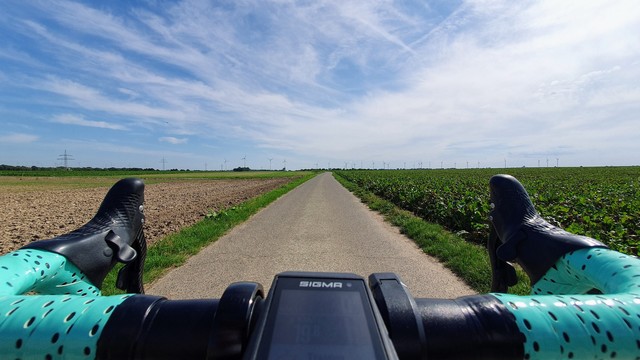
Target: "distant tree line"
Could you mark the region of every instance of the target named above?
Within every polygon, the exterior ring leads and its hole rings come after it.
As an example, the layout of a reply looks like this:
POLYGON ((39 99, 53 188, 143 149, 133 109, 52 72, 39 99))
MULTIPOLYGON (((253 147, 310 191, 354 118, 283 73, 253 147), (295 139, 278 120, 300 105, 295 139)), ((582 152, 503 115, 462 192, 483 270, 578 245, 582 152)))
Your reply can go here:
MULTIPOLYGON (((0 164, 0 171, 55 171, 66 170, 66 168, 61 166, 59 167, 48 167, 26 166, 15 166, 3 164, 0 164)), ((144 172, 153 171, 160 171, 153 168, 119 168, 111 167, 107 168, 85 167, 73 167, 72 170, 77 171, 146 171, 144 172)), ((176 168, 174 171, 178 171, 176 168)))

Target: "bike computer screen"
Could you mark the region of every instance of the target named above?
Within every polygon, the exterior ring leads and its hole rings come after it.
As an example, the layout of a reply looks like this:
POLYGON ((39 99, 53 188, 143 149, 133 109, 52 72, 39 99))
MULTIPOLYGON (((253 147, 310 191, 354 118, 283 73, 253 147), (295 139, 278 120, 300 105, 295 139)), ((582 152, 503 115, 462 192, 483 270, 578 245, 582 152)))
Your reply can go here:
POLYGON ((371 302, 362 279, 352 278, 342 279, 324 278, 279 277, 275 282, 264 330, 258 352, 258 358, 271 359, 375 359, 386 358, 382 343, 380 331, 374 315, 371 302))

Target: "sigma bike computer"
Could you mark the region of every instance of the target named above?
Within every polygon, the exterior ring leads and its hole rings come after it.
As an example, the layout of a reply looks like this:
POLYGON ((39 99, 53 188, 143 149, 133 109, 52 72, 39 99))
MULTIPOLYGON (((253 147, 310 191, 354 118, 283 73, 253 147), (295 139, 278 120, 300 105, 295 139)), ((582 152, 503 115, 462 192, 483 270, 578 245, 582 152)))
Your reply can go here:
POLYGON ((244 359, 398 359, 392 343, 364 279, 354 274, 330 273, 287 272, 276 275, 253 332, 244 359))

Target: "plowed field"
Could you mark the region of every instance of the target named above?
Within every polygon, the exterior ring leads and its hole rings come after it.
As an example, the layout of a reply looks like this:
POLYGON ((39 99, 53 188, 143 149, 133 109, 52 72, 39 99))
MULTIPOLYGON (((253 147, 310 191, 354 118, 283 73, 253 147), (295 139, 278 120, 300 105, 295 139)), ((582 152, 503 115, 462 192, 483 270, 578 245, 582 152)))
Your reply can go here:
MULTIPOLYGON (((93 217, 109 187, 83 187, 47 186, 48 179, 41 179, 42 186, 32 184, 31 178, 30 183, 23 186, 3 186, 0 179, 0 255, 17 249, 32 241, 51 238, 71 231, 81 226, 93 217)), ((209 212, 229 207, 274 189, 292 180, 292 178, 269 179, 225 180, 179 180, 145 185, 145 208, 146 220, 144 228, 147 240, 150 244, 168 234, 199 221, 209 212)))

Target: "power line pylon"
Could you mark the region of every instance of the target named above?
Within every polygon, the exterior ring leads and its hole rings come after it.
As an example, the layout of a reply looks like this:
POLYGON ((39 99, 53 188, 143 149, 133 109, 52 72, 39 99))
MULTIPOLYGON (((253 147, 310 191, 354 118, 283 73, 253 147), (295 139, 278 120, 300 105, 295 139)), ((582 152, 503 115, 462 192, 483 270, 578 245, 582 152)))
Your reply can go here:
POLYGON ((61 160, 63 161, 65 170, 69 170, 68 162, 72 160, 74 160, 72 156, 73 155, 67 154, 67 152, 65 148, 64 154, 59 155, 59 159, 58 157, 57 160, 61 160))

